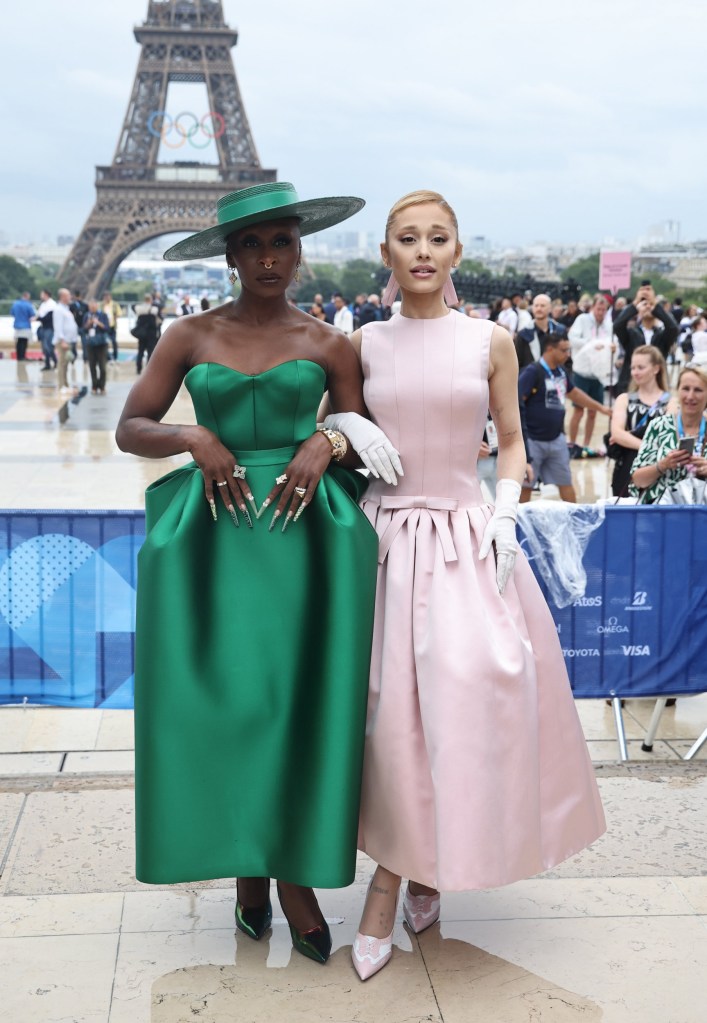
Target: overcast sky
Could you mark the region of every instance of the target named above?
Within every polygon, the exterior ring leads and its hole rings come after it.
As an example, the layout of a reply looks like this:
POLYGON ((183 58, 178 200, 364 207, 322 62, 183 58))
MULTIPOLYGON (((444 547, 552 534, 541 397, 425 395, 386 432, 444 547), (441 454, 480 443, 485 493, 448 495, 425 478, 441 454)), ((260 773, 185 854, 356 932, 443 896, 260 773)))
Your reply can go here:
MULTIPOLYGON (((498 0, 494 4, 374 0, 327 4, 313 0, 224 0, 225 20, 241 34, 232 56, 262 166, 277 169, 279 179, 293 181, 303 197, 338 193, 363 195, 368 206, 350 225, 382 234, 387 209, 398 196, 418 186, 441 190, 457 210, 462 234, 482 234, 498 242, 633 240, 657 221, 680 220, 683 239, 707 238, 707 63, 704 46, 707 12, 699 0, 674 0, 669 4, 648 4, 643 0, 588 0, 580 5, 563 0, 498 0)), ((93 0, 26 0, 5 10, 1 76, 5 115, 4 145, 0 151, 0 232, 14 240, 53 240, 57 234, 77 234, 94 204, 94 165, 111 163, 140 54, 131 29, 145 18, 148 0, 97 3, 93 0)))

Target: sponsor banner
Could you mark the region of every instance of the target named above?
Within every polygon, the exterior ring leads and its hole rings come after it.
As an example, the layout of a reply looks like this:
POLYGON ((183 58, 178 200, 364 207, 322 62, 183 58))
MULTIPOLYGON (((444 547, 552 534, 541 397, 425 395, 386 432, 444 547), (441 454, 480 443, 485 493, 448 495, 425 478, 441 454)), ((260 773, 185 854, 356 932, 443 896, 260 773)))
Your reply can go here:
POLYGON ((593 532, 582 561, 588 579, 584 595, 567 608, 554 607, 542 579, 538 578, 554 618, 574 695, 581 698, 604 697, 614 693, 625 697, 707 692, 707 660, 703 652, 707 644, 707 568, 703 537, 707 534, 707 507, 626 507, 607 507, 604 523, 593 532))
MULTIPOLYGON (((145 537, 143 512, 74 512, 0 511, 0 703, 32 703, 65 706, 120 708, 132 706, 135 602, 138 551, 145 537)), ((608 507, 603 525, 593 532, 582 562, 587 576, 586 593, 568 608, 550 607, 574 694, 577 698, 687 694, 707 691, 707 559, 702 538, 707 534, 707 507, 608 507)))
POLYGON ((144 512, 0 512, 0 702, 62 706, 128 708, 133 706, 133 668, 137 553, 144 539, 144 512))

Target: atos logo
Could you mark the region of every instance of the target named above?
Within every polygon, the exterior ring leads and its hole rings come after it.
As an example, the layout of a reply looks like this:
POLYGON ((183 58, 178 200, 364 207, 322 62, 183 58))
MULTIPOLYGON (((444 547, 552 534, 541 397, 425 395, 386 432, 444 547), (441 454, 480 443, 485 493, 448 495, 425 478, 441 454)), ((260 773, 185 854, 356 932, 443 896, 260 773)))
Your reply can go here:
POLYGON ((563 648, 562 653, 564 657, 570 658, 581 657, 579 658, 590 657, 599 657, 600 655, 599 650, 595 648, 585 648, 577 649, 563 648))
POLYGON ((629 631, 628 627, 624 625, 619 625, 617 617, 610 617, 605 625, 598 626, 596 630, 598 634, 628 633, 629 631))
POLYGON ((652 606, 648 602, 648 593, 645 591, 635 591, 631 604, 625 607, 624 610, 629 611, 652 611, 652 606))
POLYGON ((625 656, 650 656, 650 645, 622 645, 622 651, 625 656))
POLYGON ((574 601, 573 606, 578 607, 602 607, 602 595, 592 597, 581 597, 574 601))

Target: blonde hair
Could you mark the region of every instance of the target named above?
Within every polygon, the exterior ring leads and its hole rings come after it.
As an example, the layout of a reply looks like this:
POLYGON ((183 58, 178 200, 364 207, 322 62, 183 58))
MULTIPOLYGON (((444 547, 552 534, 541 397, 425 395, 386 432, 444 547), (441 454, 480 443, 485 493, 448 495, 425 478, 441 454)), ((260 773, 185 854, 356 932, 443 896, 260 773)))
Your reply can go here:
MULTIPOLYGON (((650 345, 643 345, 634 349, 631 355, 631 359, 636 355, 647 356, 653 366, 658 366, 659 370, 656 376, 656 382, 663 391, 669 390, 667 375, 667 369, 665 360, 661 352, 657 347, 650 345)), ((629 391, 636 391, 638 386, 632 379, 629 387, 629 391)))
POLYGON ((459 231, 457 217, 452 207, 440 193, 430 190, 420 189, 407 194, 400 198, 391 208, 388 215, 385 232, 386 244, 394 221, 399 214, 408 208, 426 203, 436 203, 450 216, 458 239, 459 231))
POLYGON ((707 388, 707 370, 703 367, 695 363, 687 363, 681 371, 678 377, 677 386, 679 387, 683 377, 687 373, 693 373, 698 376, 706 390, 707 388))

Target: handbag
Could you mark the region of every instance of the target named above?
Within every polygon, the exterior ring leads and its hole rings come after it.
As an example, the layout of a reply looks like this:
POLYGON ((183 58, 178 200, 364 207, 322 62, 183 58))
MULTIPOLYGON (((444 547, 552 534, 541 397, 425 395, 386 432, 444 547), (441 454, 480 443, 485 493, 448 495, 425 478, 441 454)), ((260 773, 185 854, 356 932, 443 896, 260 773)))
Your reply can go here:
MULTIPOLYGON (((642 441, 650 421, 654 418, 655 412, 663 405, 667 404, 669 396, 666 392, 658 401, 653 404, 636 425, 633 430, 627 431, 642 441)), ((631 449, 626 448, 618 443, 610 441, 611 432, 609 430, 602 438, 607 457, 616 461, 621 461, 625 453, 631 449)))

